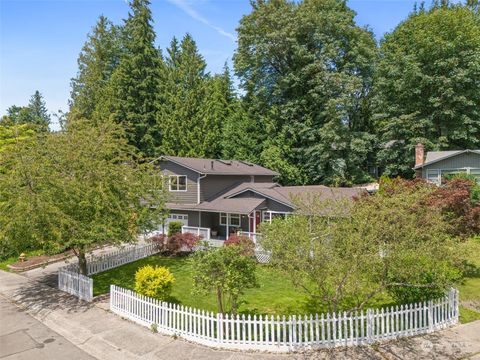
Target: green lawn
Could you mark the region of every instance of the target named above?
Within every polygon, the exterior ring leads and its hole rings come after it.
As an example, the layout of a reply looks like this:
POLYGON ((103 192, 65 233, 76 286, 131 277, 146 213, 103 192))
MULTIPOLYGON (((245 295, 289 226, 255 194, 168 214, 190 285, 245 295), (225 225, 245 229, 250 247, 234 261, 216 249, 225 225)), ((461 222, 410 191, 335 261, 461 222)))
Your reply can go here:
MULTIPOLYGON (((170 269, 176 278, 170 301, 197 308, 216 312, 217 308, 214 295, 200 296, 192 294, 192 271, 187 257, 174 257, 152 256, 93 276, 94 282, 94 296, 109 292, 110 283, 133 290, 135 270, 147 264, 164 266, 170 269)), ((296 289, 284 275, 266 265, 258 265, 257 273, 260 287, 247 290, 242 298, 243 302, 239 309, 241 313, 262 314, 299 314, 323 312, 309 301, 309 297, 301 289, 296 289)), ((465 280, 456 286, 460 291, 461 304, 460 309, 460 319, 462 323, 468 322, 480 319, 480 238, 470 240, 463 245, 467 247, 468 260, 471 265, 471 270, 465 280)), ((376 298, 369 303, 369 307, 376 307, 393 305, 391 299, 384 295, 376 298)))
POLYGON ((460 292, 460 298, 461 302, 460 311, 460 321, 464 323, 476 320, 480 320, 480 237, 469 239, 464 245, 466 249, 466 252, 470 269, 466 277, 457 287, 460 292))
MULTIPOLYGON (((134 273, 138 268, 147 264, 165 266, 172 272, 175 278, 171 301, 197 308, 216 312, 217 308, 214 295, 200 296, 192 294, 192 271, 187 258, 183 257, 171 257, 153 256, 104 272, 94 275, 94 296, 108 292, 110 283, 127 288, 134 289, 134 273)), ((310 312, 308 298, 304 293, 293 287, 290 281, 277 272, 267 266, 259 265, 257 272, 260 288, 248 289, 242 299, 243 303, 240 307, 239 312, 263 314, 302 314, 310 312)))

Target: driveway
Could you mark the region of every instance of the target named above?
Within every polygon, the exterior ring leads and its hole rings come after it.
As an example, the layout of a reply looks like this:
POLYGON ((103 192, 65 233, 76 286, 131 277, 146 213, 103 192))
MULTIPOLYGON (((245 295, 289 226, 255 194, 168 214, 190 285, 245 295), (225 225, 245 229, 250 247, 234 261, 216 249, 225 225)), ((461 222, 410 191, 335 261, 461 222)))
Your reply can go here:
POLYGON ((149 329, 127 321, 94 304, 81 301, 71 296, 25 276, 0 271, 0 294, 16 304, 44 325, 65 338, 84 352, 98 359, 113 360, 122 359, 158 359, 165 360, 200 359, 256 360, 291 359, 377 359, 381 360, 420 359, 480 359, 480 321, 459 326, 436 333, 372 346, 358 347, 291 354, 275 354, 238 352, 212 349, 171 337, 152 333, 149 329))
POLYGON ((0 296, 0 359, 10 360, 31 359, 43 359, 60 360, 67 359, 90 360, 95 358, 81 350, 69 341, 34 318, 2 296, 0 296))

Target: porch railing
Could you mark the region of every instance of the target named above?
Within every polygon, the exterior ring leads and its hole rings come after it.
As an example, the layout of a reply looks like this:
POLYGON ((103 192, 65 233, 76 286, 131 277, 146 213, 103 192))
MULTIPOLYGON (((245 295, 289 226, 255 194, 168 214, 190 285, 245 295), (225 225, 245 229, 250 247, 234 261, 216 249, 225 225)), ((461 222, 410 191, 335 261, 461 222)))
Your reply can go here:
POLYGON ((211 229, 209 228, 198 227, 188 226, 182 226, 182 233, 192 233, 198 236, 200 236, 205 240, 210 240, 211 236, 211 229))
POLYGON ((261 240, 262 234, 260 233, 250 232, 242 231, 238 231, 238 233, 236 233, 240 236, 245 236, 249 238, 256 244, 261 240))

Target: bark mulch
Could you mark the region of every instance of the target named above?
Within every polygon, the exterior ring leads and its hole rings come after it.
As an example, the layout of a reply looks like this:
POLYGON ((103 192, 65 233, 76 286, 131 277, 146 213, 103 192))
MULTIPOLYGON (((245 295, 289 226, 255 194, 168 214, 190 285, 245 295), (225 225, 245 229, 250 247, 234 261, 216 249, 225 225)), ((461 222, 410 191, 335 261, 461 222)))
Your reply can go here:
POLYGON ((64 260, 74 255, 72 251, 69 251, 51 256, 45 255, 27 257, 25 261, 20 261, 6 266, 15 272, 20 272, 30 270, 35 268, 44 266, 48 264, 64 260))

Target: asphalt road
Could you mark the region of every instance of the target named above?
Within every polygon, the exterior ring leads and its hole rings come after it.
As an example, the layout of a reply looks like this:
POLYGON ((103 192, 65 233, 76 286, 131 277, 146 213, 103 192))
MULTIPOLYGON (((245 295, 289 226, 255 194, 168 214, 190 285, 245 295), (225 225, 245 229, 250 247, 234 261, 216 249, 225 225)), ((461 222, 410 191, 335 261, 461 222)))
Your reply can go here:
POLYGON ((67 359, 84 360, 95 359, 49 328, 23 311, 23 310, 0 295, 0 359, 16 360, 25 359, 33 359, 38 360, 47 359, 54 360, 67 359))

